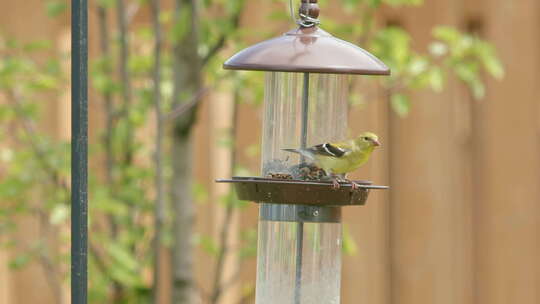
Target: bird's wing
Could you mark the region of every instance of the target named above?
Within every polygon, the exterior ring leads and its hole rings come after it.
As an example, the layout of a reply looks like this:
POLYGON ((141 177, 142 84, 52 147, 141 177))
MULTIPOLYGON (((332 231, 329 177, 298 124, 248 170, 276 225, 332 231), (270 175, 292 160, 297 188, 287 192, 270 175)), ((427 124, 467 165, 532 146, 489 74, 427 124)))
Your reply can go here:
POLYGON ((334 157, 338 158, 343 157, 346 153, 352 151, 346 147, 348 146, 344 144, 335 144, 325 143, 323 144, 318 145, 308 148, 307 150, 315 155, 334 157))

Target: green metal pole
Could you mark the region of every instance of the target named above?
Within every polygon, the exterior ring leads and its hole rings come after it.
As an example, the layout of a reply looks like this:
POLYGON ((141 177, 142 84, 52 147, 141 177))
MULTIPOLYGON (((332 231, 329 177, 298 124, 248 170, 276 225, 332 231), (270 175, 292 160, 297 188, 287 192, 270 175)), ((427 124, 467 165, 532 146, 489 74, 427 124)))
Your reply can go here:
POLYGON ((72 10, 71 65, 71 101, 72 105, 71 122, 72 133, 71 138, 71 255, 71 304, 87 304, 87 263, 88 241, 88 211, 87 186, 88 174, 87 170, 88 154, 88 27, 87 0, 72 0, 72 10))

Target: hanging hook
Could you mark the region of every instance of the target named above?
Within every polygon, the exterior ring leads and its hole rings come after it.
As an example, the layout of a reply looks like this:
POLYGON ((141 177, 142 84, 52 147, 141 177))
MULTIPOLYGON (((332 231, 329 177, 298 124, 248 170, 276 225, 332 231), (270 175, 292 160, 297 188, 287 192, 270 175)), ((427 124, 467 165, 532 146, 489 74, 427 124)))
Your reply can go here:
POLYGON ((299 15, 301 19, 296 19, 294 15, 293 0, 289 0, 290 15, 293 22, 303 27, 311 27, 319 25, 322 22, 317 18, 319 14, 319 9, 316 1, 309 1, 303 0, 300 9, 299 15))
POLYGON ((301 19, 297 21, 297 24, 301 25, 303 27, 312 27, 320 24, 321 23, 319 19, 315 18, 313 18, 304 14, 300 13, 299 16, 300 14, 301 19))

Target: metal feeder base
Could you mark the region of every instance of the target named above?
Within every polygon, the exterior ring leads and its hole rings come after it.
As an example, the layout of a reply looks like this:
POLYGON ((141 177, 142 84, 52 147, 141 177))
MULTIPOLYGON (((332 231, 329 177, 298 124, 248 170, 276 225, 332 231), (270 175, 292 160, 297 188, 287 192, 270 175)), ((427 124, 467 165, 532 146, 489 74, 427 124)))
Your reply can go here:
POLYGON ((226 183, 233 183, 239 199, 251 201, 278 204, 294 204, 324 206, 338 206, 365 205, 370 189, 388 189, 388 186, 379 186, 373 185, 368 181, 354 181, 360 186, 354 190, 351 183, 340 183, 340 189, 334 189, 332 182, 328 181, 314 181, 288 180, 254 177, 234 177, 231 179, 219 179, 215 182, 226 183))

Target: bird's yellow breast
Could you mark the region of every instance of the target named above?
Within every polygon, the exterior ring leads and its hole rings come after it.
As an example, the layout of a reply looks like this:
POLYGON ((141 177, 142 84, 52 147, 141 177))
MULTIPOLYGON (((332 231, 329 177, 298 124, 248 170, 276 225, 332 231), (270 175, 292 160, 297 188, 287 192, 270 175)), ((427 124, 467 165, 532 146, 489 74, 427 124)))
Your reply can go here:
POLYGON ((357 169, 368 161, 370 156, 373 149, 370 149, 365 151, 354 151, 349 154, 339 158, 335 157, 323 156, 319 155, 315 157, 316 164, 328 173, 341 174, 348 173, 353 171, 357 169))

